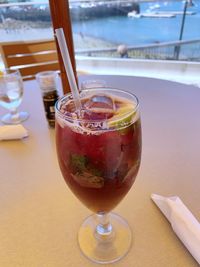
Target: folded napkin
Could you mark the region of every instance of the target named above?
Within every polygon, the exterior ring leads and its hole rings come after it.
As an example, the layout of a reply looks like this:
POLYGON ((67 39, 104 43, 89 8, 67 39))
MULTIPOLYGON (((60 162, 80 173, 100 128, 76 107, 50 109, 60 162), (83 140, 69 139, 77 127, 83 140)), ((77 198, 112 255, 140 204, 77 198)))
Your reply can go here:
POLYGON ((20 124, 16 125, 10 125, 0 126, 0 140, 12 140, 21 139, 28 136, 28 133, 26 129, 20 124))
POLYGON ((189 210, 184 204, 179 197, 175 196, 171 197, 164 197, 159 195, 153 194, 151 196, 152 199, 169 221, 174 231, 189 251, 199 264, 200 264, 200 224, 197 220, 189 210))

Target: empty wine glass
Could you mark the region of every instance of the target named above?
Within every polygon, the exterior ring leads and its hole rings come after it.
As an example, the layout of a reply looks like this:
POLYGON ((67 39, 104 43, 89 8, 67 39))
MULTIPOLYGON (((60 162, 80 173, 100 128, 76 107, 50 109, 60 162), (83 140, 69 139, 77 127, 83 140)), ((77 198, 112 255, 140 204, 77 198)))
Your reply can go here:
POLYGON ((85 206, 95 213, 87 218, 81 226, 78 235, 78 240, 80 248, 84 255, 93 261, 99 263, 112 263, 122 258, 129 250, 131 246, 131 230, 126 221, 118 215, 111 212, 120 202, 126 195, 132 186, 137 175, 140 164, 141 156, 141 128, 138 101, 137 97, 124 91, 105 87, 85 90, 80 91, 80 96, 82 107, 80 113, 76 111, 73 99, 70 93, 64 96, 56 103, 56 140, 58 160, 62 174, 67 184, 72 191, 85 206))
POLYGON ((16 70, 4 69, 0 74, 0 105, 9 110, 10 112, 5 115, 1 118, 1 121, 6 124, 16 124, 21 123, 21 122, 26 120, 29 116, 30 115, 26 112, 18 112, 18 108, 22 101, 23 93, 23 83, 21 75, 19 71, 20 70, 16 70))

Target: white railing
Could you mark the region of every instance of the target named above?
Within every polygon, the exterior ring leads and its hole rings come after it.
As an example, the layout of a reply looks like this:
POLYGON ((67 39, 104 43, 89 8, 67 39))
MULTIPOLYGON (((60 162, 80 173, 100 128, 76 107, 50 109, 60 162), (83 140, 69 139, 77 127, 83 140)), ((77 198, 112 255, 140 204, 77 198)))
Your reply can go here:
MULTIPOLYGON (((192 39, 194 40, 166 42, 156 44, 152 44, 136 46, 129 46, 125 47, 126 51, 126 57, 132 58, 145 59, 177 60, 181 59, 182 60, 200 61, 200 39, 192 39), (177 54, 177 50, 180 52, 177 54)), ((96 57, 100 56, 109 57, 120 57, 119 53, 117 52, 118 48, 117 47, 108 48, 102 49, 101 48, 95 49, 81 49, 76 51, 76 54, 96 57)))

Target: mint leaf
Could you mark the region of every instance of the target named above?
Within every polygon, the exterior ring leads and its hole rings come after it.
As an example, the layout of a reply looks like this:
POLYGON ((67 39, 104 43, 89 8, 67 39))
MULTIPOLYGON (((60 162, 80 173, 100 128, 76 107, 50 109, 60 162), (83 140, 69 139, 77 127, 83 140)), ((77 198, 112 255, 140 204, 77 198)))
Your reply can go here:
POLYGON ((82 174, 85 172, 87 172, 91 174, 92 176, 96 176, 101 177, 102 175, 102 171, 93 166, 89 161, 89 158, 88 160, 87 156, 75 154, 72 154, 70 157, 70 164, 71 168, 73 171, 73 173, 77 173, 82 174))
POLYGON ((86 166, 88 161, 87 157, 82 155, 72 154, 70 160, 71 165, 72 169, 76 172, 81 173, 86 170, 86 166))
POLYGON ((98 169, 97 169, 91 165, 89 165, 88 164, 87 169, 92 175, 100 177, 102 176, 102 171, 98 169))

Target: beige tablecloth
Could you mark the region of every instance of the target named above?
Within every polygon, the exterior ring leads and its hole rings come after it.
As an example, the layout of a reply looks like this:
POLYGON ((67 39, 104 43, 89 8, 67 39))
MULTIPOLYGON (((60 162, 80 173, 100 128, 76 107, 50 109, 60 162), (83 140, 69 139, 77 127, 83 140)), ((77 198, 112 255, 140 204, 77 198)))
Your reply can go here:
MULTIPOLYGON (((196 267, 198 264, 175 235, 167 221, 150 199, 150 193, 156 193, 167 196, 178 195, 200 221, 200 163, 200 89, 195 87, 156 79, 129 77, 110 76, 90 77, 85 76, 81 79, 104 79, 111 86, 133 91, 139 97, 142 119, 143 143, 142 164, 136 182, 129 193, 115 211, 127 219, 133 231, 134 241, 131 249, 127 256, 112 266, 129 267, 196 267)), ((54 130, 48 128, 45 116, 40 92, 35 81, 25 82, 25 94, 20 110, 27 110, 30 114, 30 118, 23 124, 29 132, 29 137, 21 141, 0 141, 0 266, 5 267, 88 267, 97 265, 92 263, 81 254, 77 242, 77 232, 82 220, 91 213, 72 194, 66 185, 61 175, 57 162, 54 139, 54 130)), ((0 115, 7 112, 0 107, 0 115)))

